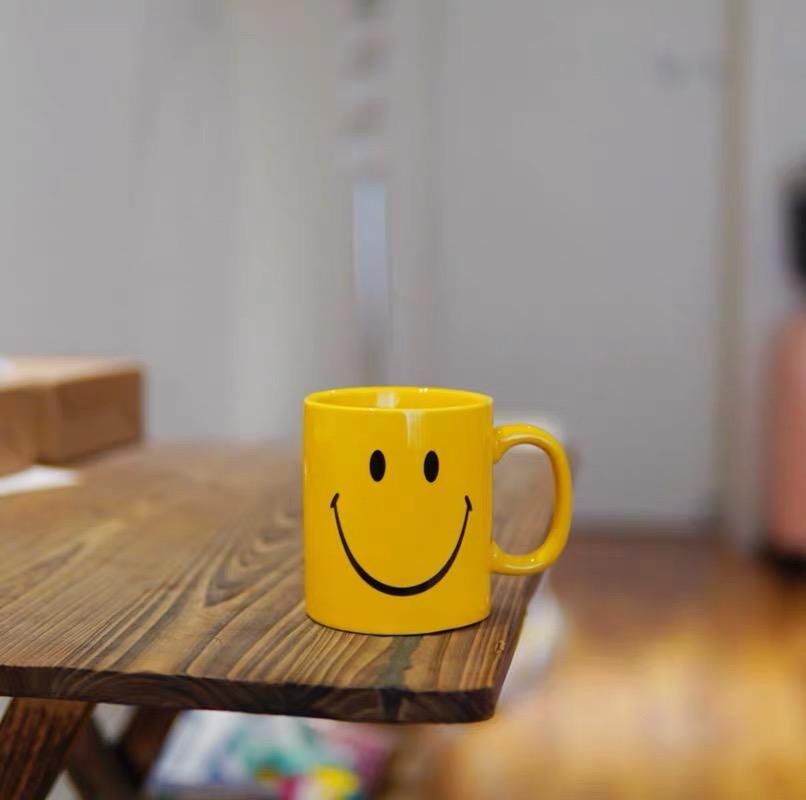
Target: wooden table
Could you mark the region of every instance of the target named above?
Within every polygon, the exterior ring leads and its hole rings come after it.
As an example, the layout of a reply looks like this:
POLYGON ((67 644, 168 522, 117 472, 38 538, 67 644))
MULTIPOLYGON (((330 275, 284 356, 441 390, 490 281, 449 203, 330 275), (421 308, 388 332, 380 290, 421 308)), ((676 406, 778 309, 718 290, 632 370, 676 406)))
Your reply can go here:
MULTIPOLYGON (((491 716, 514 650, 527 604, 539 579, 494 576, 492 616, 478 625, 442 634, 398 637, 348 634, 319 626, 305 616, 302 598, 299 465, 296 450, 267 445, 209 444, 141 445, 82 463, 79 486, 0 498, 0 694, 15 697, 0 726, 0 798, 43 797, 65 762, 82 796, 130 797, 152 762, 177 710, 196 708, 326 717, 365 722, 469 722, 491 716), (139 706, 139 712, 115 749, 105 746, 88 713, 97 701, 139 706)), ((535 546, 549 518, 551 478, 544 463, 514 456, 496 469, 496 537, 507 549, 522 550, 535 546)))

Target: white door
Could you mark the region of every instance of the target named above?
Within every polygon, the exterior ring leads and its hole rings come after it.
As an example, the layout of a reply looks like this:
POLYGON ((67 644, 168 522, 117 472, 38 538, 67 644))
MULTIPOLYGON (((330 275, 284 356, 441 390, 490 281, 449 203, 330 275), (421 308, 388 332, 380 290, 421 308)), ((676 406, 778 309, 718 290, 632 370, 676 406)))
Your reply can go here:
POLYGON ((583 455, 576 502, 580 514, 677 520, 698 518, 711 511, 715 489, 715 424, 717 383, 719 216, 722 4, 716 0, 594 3, 583 0, 449 0, 430 6, 434 90, 427 110, 432 122, 428 157, 431 267, 423 286, 432 306, 428 374, 430 381, 490 391, 501 409, 524 408, 559 418, 583 455))

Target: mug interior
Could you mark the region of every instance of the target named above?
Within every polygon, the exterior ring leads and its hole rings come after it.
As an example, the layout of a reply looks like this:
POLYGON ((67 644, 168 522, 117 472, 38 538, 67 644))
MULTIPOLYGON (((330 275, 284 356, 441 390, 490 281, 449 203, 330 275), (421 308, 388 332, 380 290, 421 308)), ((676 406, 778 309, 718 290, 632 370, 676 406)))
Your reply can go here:
POLYGON ((309 395, 306 399, 306 404, 362 410, 399 410, 448 409, 453 410, 483 407, 492 403, 492 398, 486 395, 469 391, 455 389, 424 387, 377 386, 373 387, 355 387, 322 391, 309 395))

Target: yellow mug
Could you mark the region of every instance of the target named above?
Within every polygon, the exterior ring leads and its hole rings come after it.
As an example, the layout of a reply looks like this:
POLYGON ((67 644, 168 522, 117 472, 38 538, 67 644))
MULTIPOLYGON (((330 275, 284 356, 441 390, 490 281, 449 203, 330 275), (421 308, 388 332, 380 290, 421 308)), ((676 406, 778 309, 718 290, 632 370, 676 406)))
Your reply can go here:
POLYGON ((304 543, 306 612, 313 620, 333 628, 370 634, 420 634, 465 626, 482 620, 490 613, 490 572, 523 575, 543 571, 559 557, 568 537, 572 508, 572 483, 567 458, 560 444, 548 432, 530 425, 493 426, 493 400, 485 395, 461 390, 387 386, 337 389, 310 394, 304 401, 304 543), (514 555, 502 551, 492 539, 492 467, 509 448, 527 442, 547 452, 554 471, 555 499, 553 519, 544 543, 530 554, 514 555))

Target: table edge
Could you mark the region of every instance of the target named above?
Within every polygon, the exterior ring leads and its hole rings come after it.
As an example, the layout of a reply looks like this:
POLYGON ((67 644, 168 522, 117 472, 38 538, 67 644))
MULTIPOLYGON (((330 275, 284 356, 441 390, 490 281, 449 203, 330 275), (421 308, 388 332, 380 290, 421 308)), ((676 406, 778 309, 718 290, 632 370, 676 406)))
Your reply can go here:
POLYGON ((69 700, 187 710, 218 710, 326 718, 357 722, 406 723, 466 723, 489 719, 495 712, 499 692, 491 685, 459 691, 431 690, 418 691, 399 687, 328 687, 291 683, 271 683, 146 672, 99 671, 71 668, 0 665, 0 696, 69 700), (455 713, 445 714, 448 707, 455 713))

